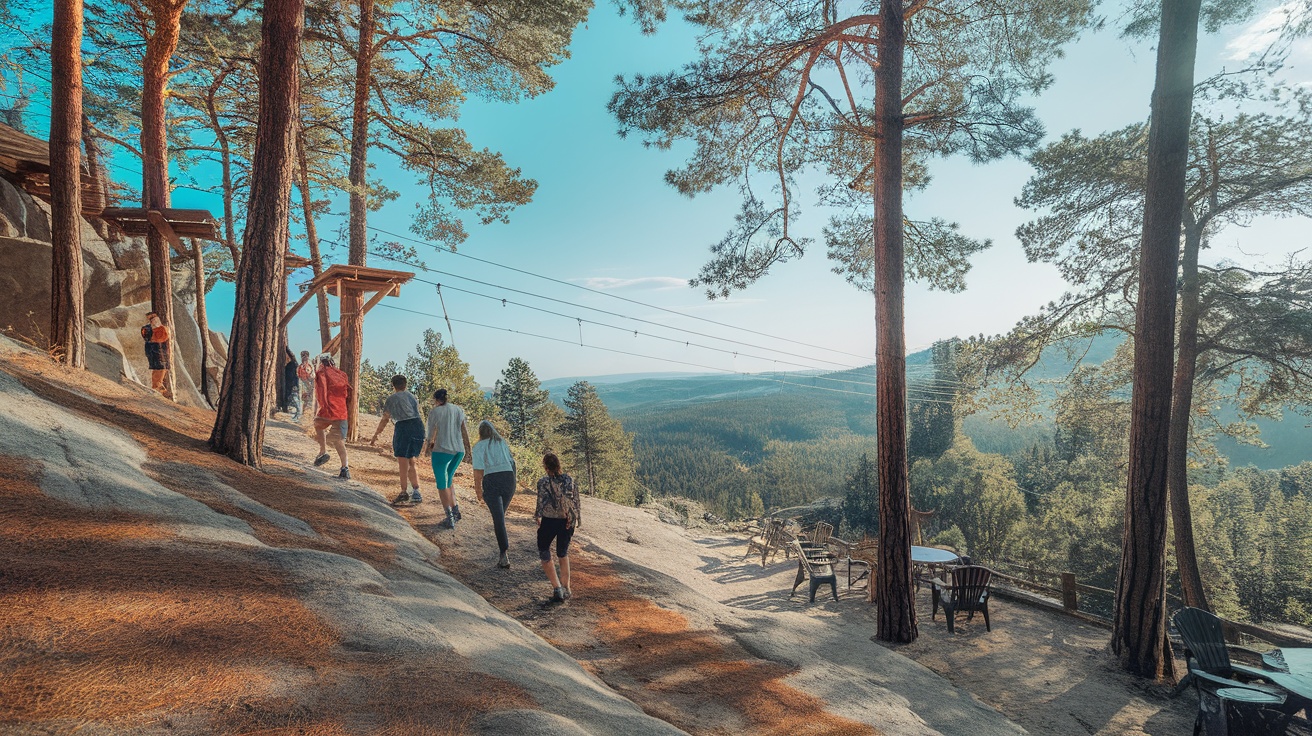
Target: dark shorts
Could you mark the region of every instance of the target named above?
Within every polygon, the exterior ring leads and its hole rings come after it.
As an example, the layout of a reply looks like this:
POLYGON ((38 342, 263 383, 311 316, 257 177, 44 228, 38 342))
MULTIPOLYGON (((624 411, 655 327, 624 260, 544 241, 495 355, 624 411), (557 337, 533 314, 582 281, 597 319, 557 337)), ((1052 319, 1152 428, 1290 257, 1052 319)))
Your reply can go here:
POLYGON ((398 458, 417 458, 421 453, 425 439, 425 428, 422 420, 418 418, 413 418, 397 422, 394 426, 394 431, 392 441, 394 456, 398 458))
POLYGON ((551 560, 551 543, 554 538, 556 542, 556 556, 562 558, 568 556, 568 547, 574 532, 574 528, 566 528, 566 519, 548 518, 543 517, 537 533, 537 542, 540 559, 545 562, 551 560))
POLYGON ((150 370, 167 370, 167 366, 164 357, 164 352, 162 348, 156 347, 152 349, 148 347, 146 354, 150 370))

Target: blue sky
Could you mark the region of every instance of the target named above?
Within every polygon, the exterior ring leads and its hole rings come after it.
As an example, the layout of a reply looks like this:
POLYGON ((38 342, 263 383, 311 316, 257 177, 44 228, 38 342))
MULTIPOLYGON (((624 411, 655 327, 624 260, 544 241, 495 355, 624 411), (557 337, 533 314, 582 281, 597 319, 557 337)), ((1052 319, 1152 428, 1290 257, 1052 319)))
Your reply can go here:
MULTIPOLYGON (((470 237, 460 252, 656 305, 778 336, 747 335, 419 247, 427 266, 489 283, 807 356, 783 359, 824 368, 872 362, 875 348, 873 299, 832 274, 822 246, 726 301, 711 302, 682 283, 700 269, 710 244, 722 237, 739 205, 735 191, 719 191, 689 201, 663 183, 663 172, 683 161, 689 149, 648 150, 635 139, 621 140, 605 108, 617 74, 668 71, 694 58, 692 29, 675 19, 648 37, 603 2, 575 37, 570 59, 554 69, 555 90, 519 104, 468 102, 460 120, 474 145, 498 151, 540 184, 533 202, 513 212, 510 224, 470 225, 470 237), (787 342, 798 341, 844 351, 828 352, 787 342)), ((1014 159, 978 166, 955 158, 934 162, 931 188, 908 199, 907 210, 914 216, 940 216, 960 223, 965 234, 994 239, 994 248, 975 257, 965 293, 943 294, 909 283, 906 310, 908 347, 914 351, 944 337, 1002 332, 1066 288, 1051 266, 1027 263, 1013 232, 1027 216, 1011 202, 1029 175, 1028 164, 1014 159)), ((1155 60, 1151 47, 1104 31, 1081 38, 1054 67, 1055 85, 1035 102, 1051 138, 1076 127, 1092 134, 1146 118, 1155 60)), ((699 370, 692 367, 456 324, 453 340, 481 383, 490 386, 511 356, 526 358, 542 378, 652 371, 699 370)), ((443 293, 451 317, 577 342, 581 333, 577 322, 450 291, 443 293)), ((788 365, 713 352, 585 325, 583 342, 733 371, 796 369, 788 365)), ((1220 234, 1214 241, 1212 261, 1238 249, 1267 263, 1306 245, 1307 222, 1271 219, 1220 234)), ((403 359, 427 326, 448 333, 442 321, 380 307, 366 318, 365 352, 376 363, 403 359)), ((370 217, 370 225, 409 236, 409 218, 421 193, 404 185, 410 178, 379 152, 372 155, 375 172, 403 195, 370 217)), ((1203 40, 1199 55, 1199 75, 1233 62, 1263 29, 1259 20, 1203 40)), ((420 273, 422 277, 575 315, 678 338, 677 334, 444 276, 420 273)), ((387 303, 422 312, 441 313, 434 287, 414 282, 387 303)), ((226 332, 231 322, 231 287, 223 284, 209 298, 211 326, 226 332)), ((310 350, 318 344, 313 309, 306 309, 291 325, 292 346, 310 350)), ((1285 76, 1312 84, 1312 50, 1306 42, 1297 48, 1285 76)), ((181 188, 175 195, 175 206, 221 208, 214 197, 181 188)), ((813 209, 799 223, 803 234, 817 235, 827 216, 813 209)), ((338 223, 329 221, 319 227, 331 237, 338 223)), ((344 251, 328 249, 333 261, 345 261, 344 251)), ((398 267, 376 258, 379 267, 398 267)), ((728 350, 762 351, 726 345, 728 350)))

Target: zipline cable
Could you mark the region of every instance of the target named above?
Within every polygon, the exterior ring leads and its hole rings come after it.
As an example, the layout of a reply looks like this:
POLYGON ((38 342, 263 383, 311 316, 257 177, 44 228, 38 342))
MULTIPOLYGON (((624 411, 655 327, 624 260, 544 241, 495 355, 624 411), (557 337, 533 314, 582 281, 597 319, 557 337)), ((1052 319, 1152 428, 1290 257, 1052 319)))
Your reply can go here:
POLYGON ((686 318, 802 346, 838 354, 846 355, 868 361, 873 361, 871 357, 841 350, 785 338, 744 327, 738 326, 660 306, 651 304, 586 286, 507 265, 488 259, 481 258, 442 247, 429 241, 395 233, 372 226, 366 226, 369 230, 413 243, 422 245, 439 252, 450 254, 588 292, 686 318))

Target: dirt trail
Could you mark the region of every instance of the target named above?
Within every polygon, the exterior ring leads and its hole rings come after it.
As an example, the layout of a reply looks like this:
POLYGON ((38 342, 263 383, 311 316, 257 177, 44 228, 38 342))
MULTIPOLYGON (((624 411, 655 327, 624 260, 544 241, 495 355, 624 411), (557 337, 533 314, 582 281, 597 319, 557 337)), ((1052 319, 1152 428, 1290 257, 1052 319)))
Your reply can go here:
MULTIPOLYGON (((487 508, 475 503, 466 465, 456 481, 464 518, 455 532, 438 527, 444 516, 434 493, 421 505, 402 507, 402 514, 442 549, 441 565, 497 607, 521 621, 649 713, 693 734, 804 734, 841 736, 879 734, 876 728, 828 713, 824 702, 784 682, 792 668, 755 657, 721 632, 691 625, 685 615, 656 605, 664 592, 618 569, 608 558, 589 550, 581 537, 572 548, 574 600, 562 606, 546 602, 551 592, 537 561, 531 495, 521 491, 512 504, 508 527, 513 565, 508 571, 496 568, 497 551, 487 508)), ((371 483, 391 480, 375 473, 373 461, 353 460, 371 483)))

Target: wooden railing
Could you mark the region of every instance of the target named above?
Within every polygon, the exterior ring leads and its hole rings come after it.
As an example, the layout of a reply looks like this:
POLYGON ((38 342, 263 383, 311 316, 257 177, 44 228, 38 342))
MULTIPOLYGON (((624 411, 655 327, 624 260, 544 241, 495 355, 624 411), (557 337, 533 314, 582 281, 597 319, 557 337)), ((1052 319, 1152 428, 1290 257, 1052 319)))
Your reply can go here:
MULTIPOLYGON (((994 571, 993 577, 1008 583, 1012 590, 1001 587, 995 588, 998 593, 1018 598, 1027 603, 1059 611, 1096 624, 1111 627, 1111 617, 1080 607, 1083 596, 1097 596, 1109 602, 1104 610, 1111 611, 1116 592, 1109 589, 1079 583, 1074 573, 1048 571, 1031 565, 1001 560, 985 564, 994 571), (1044 597, 1023 595, 1026 592, 1037 593, 1044 597)), ((1229 637, 1237 640, 1246 637, 1280 647, 1312 647, 1312 638, 1294 633, 1278 631, 1252 624, 1223 619, 1229 637)), ((1182 606, 1184 600, 1168 591, 1167 598, 1173 608, 1182 606)))

